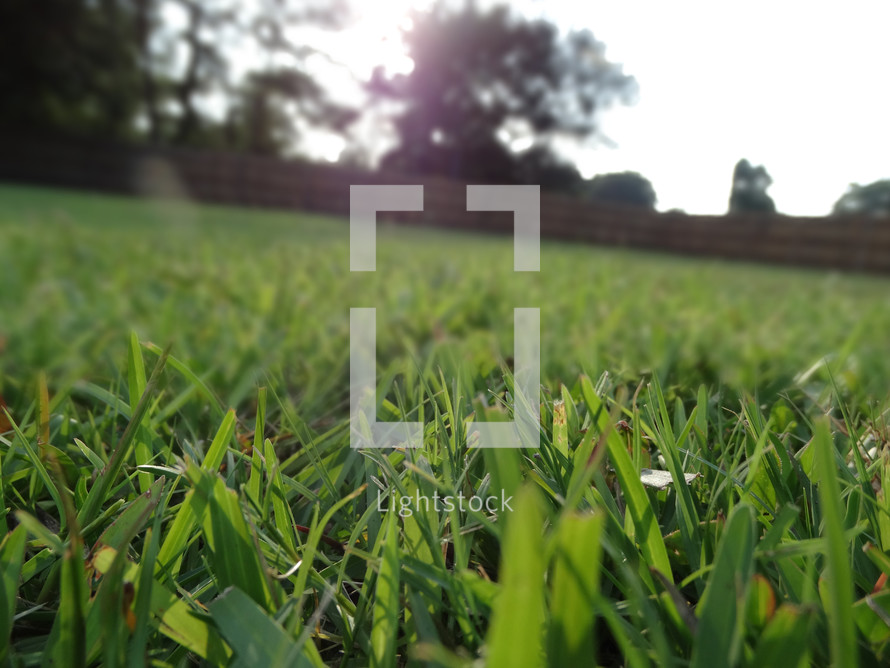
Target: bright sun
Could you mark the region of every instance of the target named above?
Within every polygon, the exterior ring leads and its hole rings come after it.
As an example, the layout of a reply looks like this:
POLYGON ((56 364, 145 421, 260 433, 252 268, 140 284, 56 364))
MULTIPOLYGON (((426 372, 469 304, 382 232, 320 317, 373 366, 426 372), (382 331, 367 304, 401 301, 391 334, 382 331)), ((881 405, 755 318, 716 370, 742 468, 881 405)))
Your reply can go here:
POLYGON ((391 74, 411 72, 414 65, 412 59, 408 56, 402 43, 402 31, 411 27, 410 13, 414 9, 424 9, 432 3, 428 0, 380 0, 376 2, 357 3, 354 7, 355 16, 351 25, 336 36, 328 45, 331 54, 361 78, 368 78, 375 67, 382 66, 391 74))
MULTIPOLYGON (((320 56, 313 62, 306 63, 318 74, 332 96, 348 104, 363 104, 358 82, 368 80, 375 68, 382 67, 388 75, 410 73, 415 66, 402 41, 402 32, 412 27, 411 10, 422 10, 432 5, 432 0, 380 0, 376 2, 353 2, 353 14, 349 25, 341 31, 318 35, 325 57, 320 56), (339 65, 332 68, 331 62, 339 65)), ((312 151, 327 161, 336 161, 346 146, 345 138, 336 133, 314 132, 312 138, 312 151)), ((372 130, 376 118, 370 110, 364 123, 368 127, 356 129, 371 143, 381 142, 385 145, 391 140, 386 138, 378 126, 372 130)))

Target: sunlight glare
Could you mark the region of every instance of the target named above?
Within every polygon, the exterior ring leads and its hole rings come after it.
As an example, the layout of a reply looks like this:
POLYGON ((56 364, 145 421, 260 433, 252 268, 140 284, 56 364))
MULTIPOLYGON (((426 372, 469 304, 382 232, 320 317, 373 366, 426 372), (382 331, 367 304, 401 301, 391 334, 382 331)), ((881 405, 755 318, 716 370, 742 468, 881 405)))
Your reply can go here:
POLYGON ((363 3, 355 8, 356 15, 354 24, 348 31, 344 31, 344 38, 338 46, 338 58, 357 74, 364 77, 370 76, 375 67, 381 66, 389 74, 408 74, 414 69, 414 62, 406 52, 401 33, 414 27, 410 14, 413 9, 423 10, 431 4, 428 0, 381 0, 377 2, 363 3))

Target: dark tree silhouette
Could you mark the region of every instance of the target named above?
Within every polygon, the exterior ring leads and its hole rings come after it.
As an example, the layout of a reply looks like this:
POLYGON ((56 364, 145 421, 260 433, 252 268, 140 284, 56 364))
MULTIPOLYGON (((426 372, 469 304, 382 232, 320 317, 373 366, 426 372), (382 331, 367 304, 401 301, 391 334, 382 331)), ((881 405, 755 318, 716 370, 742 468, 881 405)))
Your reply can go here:
POLYGON ((311 77, 296 68, 284 68, 250 73, 239 89, 236 100, 230 108, 227 120, 227 146, 255 154, 283 155, 295 144, 297 137, 293 116, 287 111, 288 105, 295 106, 303 119, 316 126, 322 126, 341 132, 355 119, 355 111, 330 102, 321 86, 311 77))
POLYGON ((135 48, 121 35, 132 34, 132 14, 124 10, 118 2, 78 0, 4 0, 0 5, 0 92, 4 100, 0 106, 0 127, 19 132, 51 132, 72 135, 99 135, 112 138, 124 138, 135 133, 133 123, 138 111, 141 85, 135 48))
POLYGON ((742 159, 736 165, 733 172, 733 178, 729 206, 729 213, 748 212, 776 212, 775 203, 766 191, 773 182, 771 177, 763 166, 752 166, 747 159, 742 159))
POLYGON ((249 35, 264 54, 268 64, 265 68, 250 72, 237 88, 227 121, 229 144, 252 153, 280 155, 294 146, 298 137, 295 114, 306 124, 342 133, 357 117, 357 111, 332 101, 325 87, 302 66, 306 58, 319 53, 317 49, 294 41, 285 28, 299 25, 333 29, 343 28, 350 12, 347 0, 325 0, 321 2, 308 2, 304 0, 259 0, 259 9, 250 22, 249 35), (272 65, 283 60, 291 62, 288 66, 272 65))
POLYGON ((356 114, 330 101, 326 89, 303 68, 303 62, 315 50, 288 40, 286 27, 310 24, 331 29, 347 20, 345 0, 313 2, 302 0, 257 0, 247 8, 238 0, 168 0, 184 11, 185 21, 181 29, 164 23, 161 0, 1 0, 0 7, 0 95, 0 127, 9 131, 192 146, 233 148, 276 155, 295 144, 296 115, 307 124, 340 131, 356 114), (236 45, 254 44, 267 63, 240 80, 233 80, 231 62, 242 55, 236 45), (212 112, 205 103, 210 93, 223 100, 212 112))
POLYGON ((599 174, 584 184, 582 191, 585 198, 594 202, 600 202, 630 205, 654 210, 657 200, 655 191, 650 181, 636 172, 599 174))
POLYGON ((304 59, 317 52, 313 48, 292 42, 285 28, 308 24, 328 28, 341 27, 347 7, 341 2, 329 2, 324 6, 297 0, 259 0, 254 14, 247 13, 239 0, 174 0, 185 9, 189 21, 178 38, 188 52, 186 70, 172 82, 171 89, 179 107, 169 142, 179 145, 222 146, 263 154, 280 155, 294 146, 297 138, 295 115, 307 124, 341 131, 355 116, 355 112, 332 102, 323 86, 303 68, 304 59), (230 61, 235 53, 225 41, 225 37, 247 39, 258 48, 268 63, 265 67, 251 71, 240 81, 230 80, 230 61), (200 113, 197 102, 208 91, 223 92, 227 98, 227 110, 224 122, 200 113), (292 64, 285 66, 275 65, 283 59, 292 64))
POLYGON ((848 190, 836 203, 833 210, 833 214, 846 214, 863 213, 878 216, 890 216, 890 179, 885 179, 863 186, 852 183, 848 190))
POLYGON ((402 108, 393 120, 400 144, 382 160, 383 167, 420 173, 445 175, 472 181, 537 184, 574 190, 581 180, 575 168, 559 158, 552 146, 557 138, 585 139, 597 134, 596 113, 614 101, 629 102, 636 90, 635 81, 604 56, 605 47, 586 31, 562 35, 556 27, 544 21, 524 19, 503 6, 484 11, 471 2, 456 10, 441 2, 428 12, 416 15, 413 29, 404 35, 416 68, 409 74, 390 77, 378 69, 368 87, 377 98, 398 101, 402 108), (522 136, 531 147, 515 152, 505 135, 522 136))

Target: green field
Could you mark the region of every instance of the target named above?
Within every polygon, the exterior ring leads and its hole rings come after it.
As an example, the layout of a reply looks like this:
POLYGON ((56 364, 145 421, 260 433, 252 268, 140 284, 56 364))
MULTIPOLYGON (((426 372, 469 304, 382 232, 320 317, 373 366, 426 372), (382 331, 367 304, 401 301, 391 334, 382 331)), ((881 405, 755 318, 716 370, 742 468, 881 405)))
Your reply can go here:
POLYGON ((321 217, 2 186, 0 190, 0 392, 10 419, 0 410, 0 504, 8 532, 0 548, 0 664, 133 665, 537 666, 632 665, 885 665, 890 658, 890 556, 890 469, 888 448, 890 283, 883 279, 746 265, 548 242, 541 244, 541 273, 513 274, 511 239, 380 225, 375 274, 349 274, 347 222, 321 217), (467 422, 508 418, 513 307, 541 308, 542 375, 540 451, 467 448, 467 422), (351 451, 349 447, 349 307, 378 307, 378 418, 424 421, 422 450, 351 451), (511 512, 426 508, 402 517, 379 506, 432 494, 513 497, 511 512), (670 471, 665 490, 641 484, 643 467, 670 471))

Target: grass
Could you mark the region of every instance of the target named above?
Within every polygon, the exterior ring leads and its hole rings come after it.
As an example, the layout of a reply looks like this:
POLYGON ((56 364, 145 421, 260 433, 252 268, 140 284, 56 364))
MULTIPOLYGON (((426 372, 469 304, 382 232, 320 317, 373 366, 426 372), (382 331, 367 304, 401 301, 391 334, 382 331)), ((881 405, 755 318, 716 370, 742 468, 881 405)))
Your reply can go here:
POLYGON ((381 225, 376 274, 349 274, 346 223, 312 216, 162 203, 5 186, 0 187, 0 390, 0 508, 8 531, 0 546, 0 661, 12 665, 332 665, 531 666, 544 665, 885 665, 890 651, 890 518, 887 409, 889 301, 886 280, 675 258, 544 242, 540 274, 513 274, 510 240, 381 225), (468 422, 508 418, 513 306, 540 306, 542 329, 541 449, 481 450, 466 447, 468 422), (348 321, 350 306, 378 307, 378 418, 424 421, 424 447, 419 450, 351 451, 348 430, 348 321), (434 496, 511 498, 512 512, 410 506, 404 500, 434 496), (672 481, 661 488, 642 485, 641 468, 669 470, 672 481))

